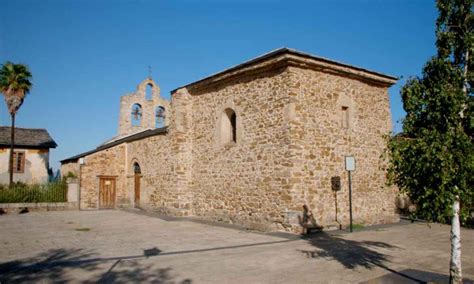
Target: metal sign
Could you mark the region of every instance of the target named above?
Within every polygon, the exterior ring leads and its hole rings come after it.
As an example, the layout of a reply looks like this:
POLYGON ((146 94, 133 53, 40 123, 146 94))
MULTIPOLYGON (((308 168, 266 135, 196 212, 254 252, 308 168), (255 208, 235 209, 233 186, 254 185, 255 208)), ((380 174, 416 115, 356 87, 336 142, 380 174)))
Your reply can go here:
POLYGON ((346 156, 345 159, 345 165, 346 171, 355 171, 355 158, 352 156, 346 156))
POLYGON ((331 187, 333 191, 340 191, 341 189, 341 177, 339 176, 335 176, 331 177, 331 187))

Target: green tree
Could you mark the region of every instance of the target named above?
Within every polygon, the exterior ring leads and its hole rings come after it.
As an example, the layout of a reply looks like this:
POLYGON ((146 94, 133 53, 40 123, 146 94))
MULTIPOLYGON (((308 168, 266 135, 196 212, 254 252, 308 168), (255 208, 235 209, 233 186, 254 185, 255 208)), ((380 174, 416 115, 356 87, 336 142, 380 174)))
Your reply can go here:
POLYGON ((403 121, 403 132, 390 140, 389 145, 391 160, 389 171, 393 181, 405 192, 416 206, 416 215, 433 222, 446 222, 451 220, 451 248, 450 283, 462 283, 460 232, 460 220, 465 221, 473 204, 474 151, 473 136, 474 122, 473 115, 473 89, 472 56, 474 35, 473 34, 473 22, 472 0, 437 0, 439 15, 436 23, 437 55, 430 59, 423 68, 422 76, 410 78, 401 91, 406 116, 403 121))
POLYGON ((32 85, 30 81, 32 76, 27 66, 22 64, 15 64, 11 62, 7 62, 0 67, 0 92, 2 92, 10 114, 11 116, 11 141, 10 146, 9 169, 9 184, 11 185, 13 181, 13 157, 14 145, 15 123, 15 116, 22 104, 26 95, 30 92, 32 85))

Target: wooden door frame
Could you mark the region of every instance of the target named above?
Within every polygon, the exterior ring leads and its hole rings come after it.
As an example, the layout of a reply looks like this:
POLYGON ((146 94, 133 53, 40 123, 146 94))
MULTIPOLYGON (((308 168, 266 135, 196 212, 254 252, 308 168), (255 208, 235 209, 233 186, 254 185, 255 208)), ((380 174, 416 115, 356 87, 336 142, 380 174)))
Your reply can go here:
POLYGON ((99 178, 98 194, 98 202, 97 200, 98 208, 99 210, 104 209, 116 209, 116 205, 117 187, 117 177, 119 176, 113 175, 98 175, 97 177, 99 178), (101 208, 100 192, 101 186, 101 181, 104 180, 112 180, 113 182, 114 189, 113 200, 113 206, 110 208, 101 208))
POLYGON ((134 189, 134 207, 137 208, 138 208, 140 204, 141 194, 141 180, 142 174, 140 173, 135 173, 133 176, 134 183, 133 181, 134 189), (137 201, 137 192, 136 185, 137 177, 139 181, 138 196, 138 204, 137 201))

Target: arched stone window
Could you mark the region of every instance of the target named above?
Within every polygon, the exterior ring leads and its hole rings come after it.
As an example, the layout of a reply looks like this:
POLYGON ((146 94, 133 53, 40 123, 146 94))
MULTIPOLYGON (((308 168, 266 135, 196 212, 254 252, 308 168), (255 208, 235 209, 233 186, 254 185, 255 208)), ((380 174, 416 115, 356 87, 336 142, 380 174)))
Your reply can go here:
POLYGON ((133 165, 133 170, 135 174, 141 174, 141 170, 140 166, 136 161, 133 165))
POLYGON ((226 145, 234 143, 237 143, 237 116, 234 110, 230 108, 226 108, 222 113, 221 115, 220 122, 220 141, 221 145, 226 145))
POLYGON ((133 104, 131 112, 131 120, 132 126, 139 126, 141 125, 141 121, 142 115, 143 114, 142 107, 140 104, 136 103, 134 104, 133 104))
POLYGON ((158 128, 164 127, 165 125, 166 111, 164 107, 162 106, 158 106, 155 113, 155 127, 158 128))
POLYGON ((357 115, 357 106, 353 99, 344 93, 339 93, 341 94, 337 94, 338 97, 336 105, 336 111, 335 115, 336 121, 340 128, 347 130, 353 128, 356 122, 357 115))
POLYGON ((350 124, 350 110, 348 106, 342 106, 341 109, 341 124, 342 128, 346 129, 349 128, 350 124))

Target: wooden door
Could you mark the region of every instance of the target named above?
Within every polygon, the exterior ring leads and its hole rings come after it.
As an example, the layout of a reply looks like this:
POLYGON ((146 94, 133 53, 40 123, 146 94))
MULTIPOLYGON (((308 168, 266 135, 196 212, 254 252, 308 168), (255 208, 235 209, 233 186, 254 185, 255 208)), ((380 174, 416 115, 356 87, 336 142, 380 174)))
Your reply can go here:
POLYGON ((115 190, 116 192, 115 184, 116 186, 115 178, 109 177, 100 177, 99 198, 99 208, 102 209, 106 209, 115 208, 115 190))
POLYGON ((141 174, 135 173, 134 180, 134 185, 135 197, 134 199, 135 203, 135 207, 138 207, 140 202, 140 175, 141 174))

